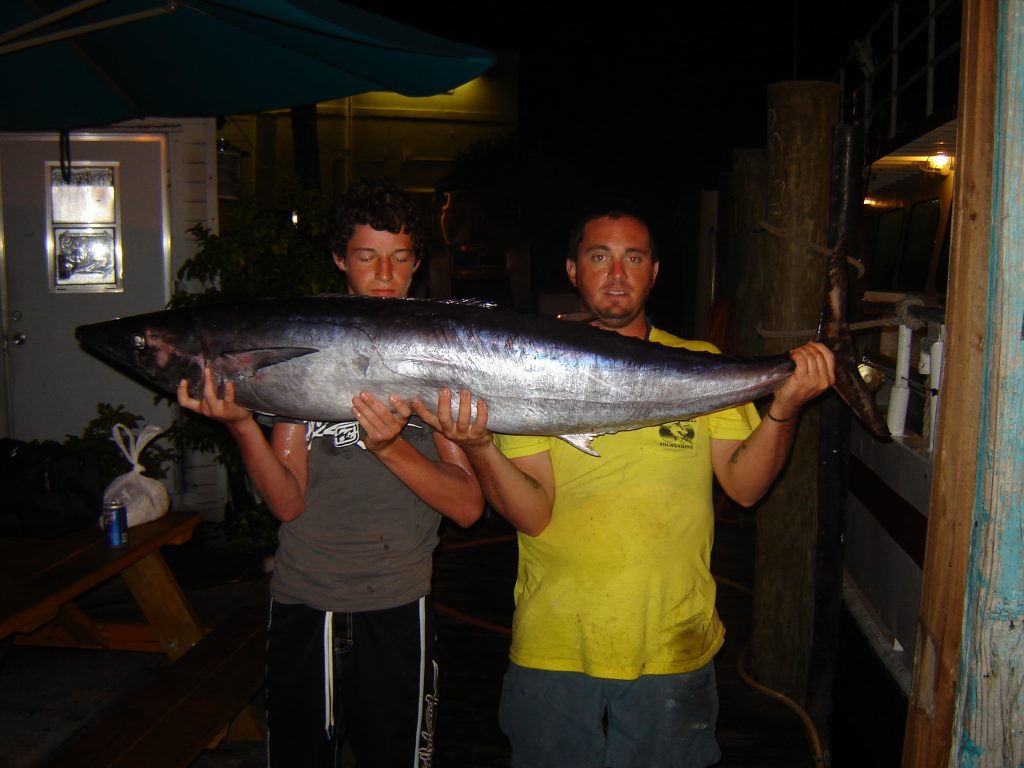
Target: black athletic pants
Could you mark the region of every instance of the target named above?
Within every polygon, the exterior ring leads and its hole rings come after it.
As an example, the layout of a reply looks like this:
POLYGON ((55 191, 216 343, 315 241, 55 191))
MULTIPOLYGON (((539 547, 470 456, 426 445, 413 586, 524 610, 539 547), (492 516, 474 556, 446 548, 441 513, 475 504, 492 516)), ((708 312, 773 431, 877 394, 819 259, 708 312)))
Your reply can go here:
POLYGON ((334 766, 340 762, 340 745, 347 733, 359 768, 428 768, 432 765, 434 728, 438 698, 438 669, 434 615, 427 597, 412 603, 386 610, 351 613, 327 613, 304 606, 271 601, 266 664, 268 766, 272 768, 334 766))

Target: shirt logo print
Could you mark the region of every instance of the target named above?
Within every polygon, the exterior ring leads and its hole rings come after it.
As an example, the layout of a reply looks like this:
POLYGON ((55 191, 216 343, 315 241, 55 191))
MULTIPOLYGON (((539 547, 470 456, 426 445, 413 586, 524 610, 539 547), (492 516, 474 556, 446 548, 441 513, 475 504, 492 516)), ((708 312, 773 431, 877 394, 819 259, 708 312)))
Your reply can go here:
MULTIPOLYGON (((360 438, 360 430, 358 420, 348 422, 306 422, 306 439, 307 451, 310 451, 314 440, 329 437, 333 438, 333 448, 339 448, 354 444, 365 450, 365 445, 360 438)), ((405 426, 418 429, 423 429, 422 425, 410 422, 405 426)))
POLYGON ((694 450, 695 429, 693 422, 679 421, 661 425, 658 429, 658 445, 668 448, 694 450))
POLYGON ((310 450, 315 439, 332 438, 334 447, 337 448, 360 443, 359 426, 357 421, 349 422, 307 422, 306 437, 307 450, 310 450))

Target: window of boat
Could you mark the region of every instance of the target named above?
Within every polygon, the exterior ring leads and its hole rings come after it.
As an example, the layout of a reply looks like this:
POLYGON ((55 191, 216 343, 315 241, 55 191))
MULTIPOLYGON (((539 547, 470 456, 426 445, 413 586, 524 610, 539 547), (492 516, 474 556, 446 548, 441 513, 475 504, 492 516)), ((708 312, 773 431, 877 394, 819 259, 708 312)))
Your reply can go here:
POLYGON ((913 205, 910 209, 905 242, 894 287, 901 291, 925 291, 929 272, 936 249, 936 242, 940 209, 940 200, 936 197, 913 205))

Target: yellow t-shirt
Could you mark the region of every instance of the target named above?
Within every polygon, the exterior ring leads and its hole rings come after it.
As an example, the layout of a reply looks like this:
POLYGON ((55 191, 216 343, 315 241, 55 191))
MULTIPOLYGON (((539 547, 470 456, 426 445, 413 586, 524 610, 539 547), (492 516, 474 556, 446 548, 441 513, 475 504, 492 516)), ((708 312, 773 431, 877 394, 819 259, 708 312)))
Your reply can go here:
MULTIPOLYGON (((596 677, 632 680, 643 674, 674 674, 698 669, 712 658, 724 640, 724 629, 715 611, 715 585, 709 567, 713 535, 711 439, 744 440, 760 422, 755 408, 750 403, 690 420, 601 436, 592 444, 601 457, 591 457, 557 438, 495 435, 496 444, 509 459, 549 451, 557 490, 551 520, 543 532, 534 538, 520 533, 511 660, 521 666, 538 669, 581 672, 596 677)), ((649 340, 674 347, 717 352, 711 344, 686 341, 652 328, 649 340)))

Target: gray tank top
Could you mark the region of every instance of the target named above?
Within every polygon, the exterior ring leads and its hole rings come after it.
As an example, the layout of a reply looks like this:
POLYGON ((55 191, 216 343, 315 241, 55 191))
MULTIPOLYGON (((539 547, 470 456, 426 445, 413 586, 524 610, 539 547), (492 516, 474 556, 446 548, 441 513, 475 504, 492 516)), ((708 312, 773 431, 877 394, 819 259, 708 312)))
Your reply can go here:
MULTIPOLYGON (((306 422, 309 473, 305 511, 294 520, 281 525, 270 591, 274 599, 284 603, 302 603, 317 609, 346 612, 387 609, 411 602, 429 593, 432 568, 432 555, 439 539, 440 514, 423 502, 362 445, 357 421, 337 423, 306 422)), ((401 436, 432 461, 438 459, 432 430, 413 418, 401 436)))

